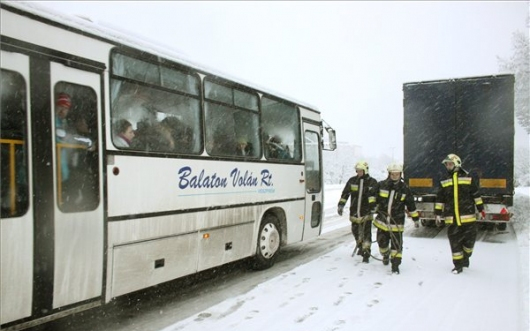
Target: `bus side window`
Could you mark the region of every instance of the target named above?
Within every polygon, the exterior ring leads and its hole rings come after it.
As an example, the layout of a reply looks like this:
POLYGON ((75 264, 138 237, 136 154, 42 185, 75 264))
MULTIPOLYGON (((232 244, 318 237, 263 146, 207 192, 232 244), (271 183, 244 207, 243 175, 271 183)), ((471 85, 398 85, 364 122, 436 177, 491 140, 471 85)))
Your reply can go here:
POLYGON ((97 97, 95 91, 89 87, 66 82, 58 82, 54 88, 55 131, 57 178, 57 199, 59 207, 63 212, 74 212, 94 210, 98 206, 100 198, 99 193, 98 146, 97 97))
POLYGON ((296 161, 301 161, 300 128, 300 121, 296 107, 271 98, 262 97, 262 126, 264 134, 263 139, 265 150, 265 158, 273 160, 296 161))
POLYGON ((200 139, 201 135, 200 116, 200 104, 198 99, 164 91, 134 83, 122 82, 124 83, 112 85, 120 90, 115 90, 118 96, 112 105, 112 129, 113 143, 115 147, 155 152, 190 154, 199 154, 201 150, 200 139), (132 136, 127 137, 125 144, 119 130, 119 123, 125 121, 129 122, 134 132, 132 136))
POLYGON ((120 149, 124 148, 151 152, 189 154, 200 154, 202 150, 201 140, 202 134, 200 99, 200 81, 198 76, 183 69, 136 58, 115 51, 112 55, 111 103, 112 137, 114 146, 120 149), (123 134, 117 131, 119 122, 126 120, 131 124, 134 133, 123 139, 123 134))
POLYGON ((259 139, 259 132, 258 95, 232 87, 219 84, 205 80, 205 96, 206 100, 205 105, 206 141, 206 152, 211 155, 216 156, 222 156, 252 158, 257 158, 260 156, 259 139))
POLYGON ((22 216, 27 211, 29 206, 27 152, 27 122, 26 93, 26 84, 23 77, 19 73, 2 69, 0 76, 0 91, 1 95, 0 106, 1 117, 0 122, 1 127, 0 132, 0 147, 1 151, 0 162, 1 185, 0 189, 1 197, 1 217, 6 218, 22 216))

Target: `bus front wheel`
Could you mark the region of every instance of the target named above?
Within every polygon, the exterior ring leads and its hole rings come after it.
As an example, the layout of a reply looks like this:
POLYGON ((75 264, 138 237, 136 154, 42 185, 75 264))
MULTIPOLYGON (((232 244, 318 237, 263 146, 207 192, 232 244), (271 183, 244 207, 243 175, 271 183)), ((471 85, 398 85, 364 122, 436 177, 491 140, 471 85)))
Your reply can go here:
POLYGON ((258 234, 256 255, 254 257, 252 267, 256 270, 262 270, 271 267, 274 263, 280 251, 281 236, 278 218, 272 215, 268 215, 262 220, 258 234))

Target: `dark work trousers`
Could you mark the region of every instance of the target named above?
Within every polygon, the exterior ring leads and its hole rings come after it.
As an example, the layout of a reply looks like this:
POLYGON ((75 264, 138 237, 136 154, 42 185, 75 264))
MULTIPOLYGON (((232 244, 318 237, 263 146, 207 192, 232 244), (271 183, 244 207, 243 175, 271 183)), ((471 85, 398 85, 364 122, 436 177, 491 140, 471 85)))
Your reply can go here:
POLYGON ((351 229, 356 242, 357 247, 361 253, 360 255, 371 255, 372 229, 372 220, 366 220, 362 223, 358 223, 352 222, 351 229))
POLYGON ((392 265, 400 266, 402 257, 403 232, 396 231, 392 232, 382 230, 378 228, 377 233, 377 240, 379 248, 381 255, 386 256, 390 255, 392 265), (390 249, 388 248, 390 243, 390 249))
POLYGON ((469 258, 472 254, 478 231, 478 227, 476 222, 469 223, 465 223, 459 226, 455 223, 451 224, 448 228, 448 232, 447 233, 451 249, 453 263, 456 268, 460 268, 469 264, 469 258))

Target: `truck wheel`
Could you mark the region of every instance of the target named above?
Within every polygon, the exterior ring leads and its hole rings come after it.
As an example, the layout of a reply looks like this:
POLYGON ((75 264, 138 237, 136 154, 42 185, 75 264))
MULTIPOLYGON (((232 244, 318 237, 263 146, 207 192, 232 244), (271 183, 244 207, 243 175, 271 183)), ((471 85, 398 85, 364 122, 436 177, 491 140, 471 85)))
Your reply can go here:
POLYGON ((278 218, 272 215, 268 215, 262 220, 258 234, 256 254, 253 259, 252 268, 256 270, 262 270, 271 267, 274 263, 280 250, 281 236, 278 218))
POLYGON ((505 223, 497 223, 497 229, 501 231, 502 231, 506 230, 507 226, 507 224, 505 223))

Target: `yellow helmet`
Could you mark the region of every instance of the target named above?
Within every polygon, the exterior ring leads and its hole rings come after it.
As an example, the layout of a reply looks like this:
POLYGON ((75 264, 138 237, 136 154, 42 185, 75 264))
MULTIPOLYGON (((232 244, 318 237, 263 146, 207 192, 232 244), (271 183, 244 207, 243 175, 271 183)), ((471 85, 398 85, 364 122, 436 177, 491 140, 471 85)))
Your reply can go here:
POLYGON ((363 170, 365 174, 368 174, 369 170, 369 166, 367 162, 365 161, 360 161, 355 164, 355 170, 363 170))
POLYGON ((456 167, 460 168, 462 163, 460 157, 455 154, 448 154, 444 160, 441 162, 445 165, 448 162, 452 162, 455 166, 456 167))

